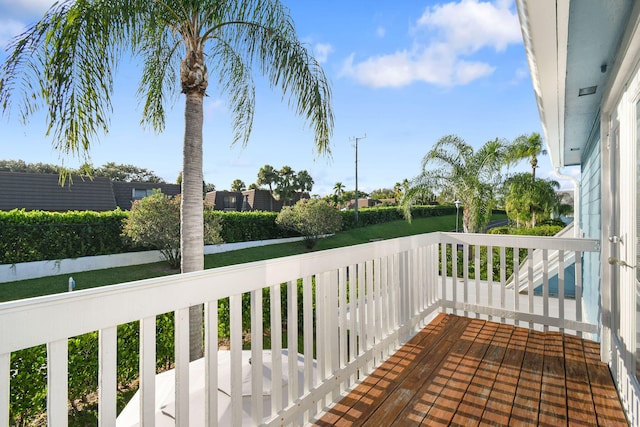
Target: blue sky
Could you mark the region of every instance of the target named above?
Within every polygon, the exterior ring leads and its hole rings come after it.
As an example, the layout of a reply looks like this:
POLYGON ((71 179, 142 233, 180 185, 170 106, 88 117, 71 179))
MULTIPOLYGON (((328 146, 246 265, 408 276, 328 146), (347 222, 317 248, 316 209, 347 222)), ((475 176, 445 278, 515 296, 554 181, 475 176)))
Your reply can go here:
MULTIPOLYGON (((256 116, 250 141, 246 147, 232 146, 231 120, 224 100, 212 84, 205 100, 204 147, 204 181, 214 183, 218 189, 228 189, 233 179, 240 178, 248 185, 255 182, 259 167, 269 164, 277 168, 287 165, 297 171, 306 169, 316 181, 312 193, 323 195, 330 193, 336 181, 342 182, 349 191, 355 188, 355 154, 353 137, 367 137, 359 141, 358 186, 363 192, 386 187, 419 174, 422 158, 439 138, 448 134, 457 134, 475 147, 495 138, 513 139, 522 133, 542 132, 513 0, 409 1, 394 2, 371 0, 285 0, 295 21, 299 37, 321 62, 332 83, 335 124, 330 157, 317 157, 313 150, 313 136, 302 118, 296 116, 260 76, 256 76, 257 94, 256 116)), ((170 111, 165 132, 159 135, 140 128, 141 111, 135 95, 140 74, 134 59, 121 65, 117 73, 110 132, 94 144, 90 154, 94 165, 99 166, 110 161, 147 168, 170 182, 175 182, 182 165, 183 97, 177 98, 170 111)), ((46 126, 44 115, 34 115, 26 127, 20 122, 16 110, 0 118, 1 158, 77 166, 77 160, 63 157, 53 149, 51 139, 45 136, 46 126)), ((53 2, 49 0, 0 0, 0 42, 3 46, 28 23, 36 21, 53 2)), ((549 160, 546 155, 540 162, 539 177, 553 177, 549 160)), ((528 164, 524 161, 516 170, 526 170, 528 164)), ((3 50, 0 60, 7 58, 3 50)))

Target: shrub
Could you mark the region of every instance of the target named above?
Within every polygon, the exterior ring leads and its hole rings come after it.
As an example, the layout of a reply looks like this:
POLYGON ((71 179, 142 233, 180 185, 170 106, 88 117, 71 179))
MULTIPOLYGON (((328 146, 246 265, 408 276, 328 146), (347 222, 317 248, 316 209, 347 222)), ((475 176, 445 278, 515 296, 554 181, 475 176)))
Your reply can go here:
MULTIPOLYGON (((167 196, 155 189, 153 194, 133 203, 129 216, 125 221, 123 234, 131 238, 136 245, 151 249, 158 249, 167 262, 174 268, 180 268, 180 198, 167 196)), ((207 215, 204 227, 204 234, 205 244, 223 243, 220 234, 220 224, 218 218, 207 215)))
POLYGON ((303 199, 298 202, 292 207, 284 207, 277 217, 276 222, 280 227, 298 232, 304 237, 305 245, 309 248, 313 248, 321 235, 326 234, 335 233, 341 230, 342 226, 342 217, 340 211, 325 201, 318 199, 303 199))
POLYGON ((121 236, 123 221, 129 213, 119 210, 106 212, 74 211, 62 213, 54 212, 16 210, 0 212, 0 263, 7 264, 35 261, 71 258, 127 252, 132 250, 132 245, 121 236))

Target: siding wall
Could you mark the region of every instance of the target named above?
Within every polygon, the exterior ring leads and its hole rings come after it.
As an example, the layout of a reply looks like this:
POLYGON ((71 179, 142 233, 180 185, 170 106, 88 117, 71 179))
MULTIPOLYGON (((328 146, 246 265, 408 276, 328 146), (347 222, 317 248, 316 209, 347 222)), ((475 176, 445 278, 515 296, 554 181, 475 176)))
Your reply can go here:
MULTIPOLYGON (((581 211, 580 226, 585 238, 601 239, 601 185, 602 181, 601 172, 601 142, 599 138, 590 145, 582 162, 580 191, 581 195, 581 211)), ((600 251, 583 254, 583 293, 585 309, 585 314, 589 322, 600 323, 600 288, 601 278, 600 251)), ((595 134, 600 135, 598 130, 595 134)))

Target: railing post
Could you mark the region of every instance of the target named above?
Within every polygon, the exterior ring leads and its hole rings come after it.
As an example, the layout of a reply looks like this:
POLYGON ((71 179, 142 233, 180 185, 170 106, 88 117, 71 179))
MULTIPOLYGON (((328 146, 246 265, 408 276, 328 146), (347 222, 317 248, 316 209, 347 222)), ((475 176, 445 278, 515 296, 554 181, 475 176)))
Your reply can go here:
POLYGON ((154 425, 155 421, 155 405, 156 395, 155 391, 156 345, 155 334, 156 336, 156 318, 153 316, 140 320, 140 351, 139 364, 140 386, 140 415, 141 425, 154 425))
POLYGON ((63 339, 58 341, 47 343, 47 358, 48 362, 47 375, 47 422, 49 426, 64 427, 68 425, 68 411, 67 407, 68 397, 68 339, 63 339))
POLYGON ((11 353, 6 353, 4 354, 0 354, 0 425, 9 425, 10 391, 10 367, 11 353))
POLYGON ((99 350, 98 399, 99 404, 98 409, 98 426, 103 427, 115 425, 117 409, 116 401, 117 389, 117 326, 99 330, 99 350))

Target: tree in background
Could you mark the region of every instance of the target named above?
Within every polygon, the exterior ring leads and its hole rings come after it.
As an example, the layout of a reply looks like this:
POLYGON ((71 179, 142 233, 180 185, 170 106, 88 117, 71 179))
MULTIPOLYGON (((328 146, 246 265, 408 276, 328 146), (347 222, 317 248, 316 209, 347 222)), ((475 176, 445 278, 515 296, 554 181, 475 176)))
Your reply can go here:
POLYGON ((547 151, 545 150, 543 141, 539 133, 534 132, 529 135, 521 135, 514 140, 511 146, 509 156, 512 162, 523 159, 529 159, 531 167, 531 176, 534 181, 536 178, 536 170, 538 167, 538 156, 547 154, 547 151))
POLYGON ((0 171, 12 172, 35 173, 59 174, 61 170, 61 167, 56 165, 43 163, 27 163, 22 160, 0 160, 0 171))
MULTIPOLYGON (((172 268, 180 268, 180 197, 171 197, 163 194, 158 190, 154 190, 153 194, 142 199, 134 201, 128 217, 125 221, 122 233, 132 239, 135 245, 147 248, 159 250, 162 255, 172 268)), ((219 217, 208 215, 204 225, 203 233, 205 244, 218 244, 223 243, 221 236, 221 226, 219 217)))
POLYGON ((87 164, 79 169, 82 171, 90 170, 89 175, 91 176, 106 177, 113 181, 122 182, 138 182, 161 183, 165 182, 161 177, 157 176, 154 172, 147 169, 128 164, 120 165, 113 162, 109 162, 98 168, 94 168, 87 164))
POLYGON ((235 192, 241 192, 246 190, 246 186, 244 182, 243 181, 239 179, 235 179, 232 183, 230 189, 235 192))
MULTIPOLYGON (((267 185, 272 199, 282 200, 286 206, 292 201, 296 193, 303 192, 311 192, 314 183, 313 179, 307 171, 303 170, 297 173, 289 166, 285 165, 281 169, 277 170, 270 165, 266 165, 259 169, 256 185, 260 186, 267 185)), ((272 200, 270 209, 273 210, 272 200)))
MULTIPOLYGON (((204 269, 203 237, 203 156, 202 152, 203 104, 211 74, 230 104, 235 142, 249 142, 255 108, 254 69, 268 79, 270 86, 282 89, 283 96, 298 114, 307 119, 315 134, 315 148, 320 153, 328 153, 333 126, 330 85, 321 66, 299 40, 288 8, 278 0, 212 0, 192 1, 176 0, 156 1, 140 0, 74 1, 57 1, 41 20, 12 41, 8 58, 0 70, 0 103, 4 112, 11 106, 15 91, 24 118, 44 105, 55 148, 89 162, 89 150, 99 132, 108 132, 114 87, 113 78, 119 62, 128 52, 142 64, 142 76, 138 91, 143 106, 142 123, 158 132, 164 131, 167 102, 174 100, 177 91, 185 95, 185 120, 181 217, 181 265, 183 273, 204 269)), ((191 311, 191 359, 203 355, 202 324, 202 307, 193 307, 191 311)))
POLYGON ((342 215, 338 209, 325 201, 320 199, 302 199, 293 206, 285 206, 281 211, 276 218, 276 224, 285 229, 296 231, 304 237, 305 246, 310 249, 314 247, 322 235, 335 233, 340 231, 342 227, 342 215))
POLYGON ((476 151, 472 147, 459 137, 454 135, 448 135, 441 138, 425 156, 422 162, 422 173, 411 182, 411 188, 405 192, 402 203, 405 216, 409 221, 411 217, 410 210, 418 198, 434 193, 442 191, 455 194, 456 198, 462 202, 463 210, 462 220, 464 231, 471 233, 483 231, 488 223, 495 203, 494 191, 501 181, 501 170, 508 160, 508 144, 498 139, 487 142, 476 151))
POLYGON ((561 187, 557 181, 540 179, 532 180, 531 174, 525 173, 522 173, 511 176, 505 183, 506 192, 505 199, 505 209, 511 221, 515 222, 518 227, 523 224, 527 227, 535 227, 538 222, 551 217, 551 214, 557 212, 560 205, 559 198, 555 191, 561 187))
MULTIPOLYGON (((93 177, 104 177, 116 182, 137 182, 166 183, 163 179, 150 170, 132 165, 123 165, 113 162, 109 162, 97 168, 89 164, 84 164, 77 170, 71 169, 67 169, 67 173, 82 175, 87 173, 93 177)), ((22 160, 0 160, 0 171, 19 172, 36 173, 59 174, 63 171, 63 167, 58 165, 43 163, 27 163, 22 160)))
POLYGON ((259 169, 256 184, 260 186, 266 185, 268 188, 271 196, 270 201, 270 210, 273 211, 274 187, 277 182, 278 178, 278 174, 276 170, 272 166, 268 164, 259 169))
POLYGON ((333 188, 333 196, 334 204, 339 207, 344 203, 344 195, 345 187, 342 182, 336 182, 333 188))

